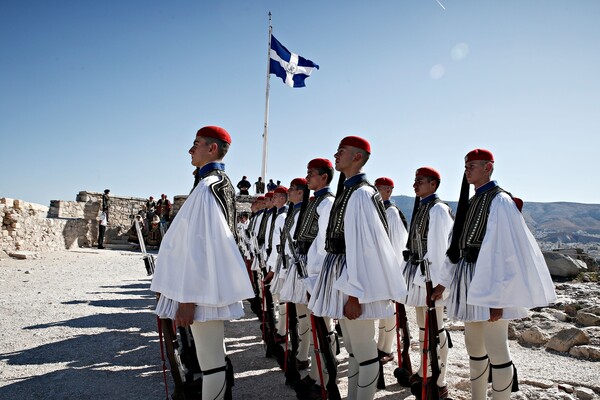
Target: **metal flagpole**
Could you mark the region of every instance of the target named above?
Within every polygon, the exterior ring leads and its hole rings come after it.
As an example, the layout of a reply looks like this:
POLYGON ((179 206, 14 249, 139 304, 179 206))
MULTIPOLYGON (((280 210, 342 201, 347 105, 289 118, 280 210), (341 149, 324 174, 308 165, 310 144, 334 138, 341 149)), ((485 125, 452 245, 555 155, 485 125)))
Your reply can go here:
POLYGON ((265 113, 264 127, 263 138, 263 147, 262 166, 261 175, 263 183, 266 185, 267 161, 267 153, 268 131, 269 100, 270 78, 270 62, 271 40, 272 31, 271 20, 271 12, 268 13, 269 19, 269 43, 268 50, 267 69, 266 90, 265 113))

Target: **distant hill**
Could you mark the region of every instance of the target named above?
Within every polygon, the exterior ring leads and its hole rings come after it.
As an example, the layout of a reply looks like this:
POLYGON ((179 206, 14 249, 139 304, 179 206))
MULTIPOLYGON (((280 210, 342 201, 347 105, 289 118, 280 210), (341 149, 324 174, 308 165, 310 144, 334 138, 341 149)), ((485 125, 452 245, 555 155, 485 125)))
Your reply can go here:
MULTIPOLYGON (((523 210, 523 214, 527 224, 538 240, 553 242, 576 242, 581 243, 600 242, 600 204, 585 204, 565 202, 542 203, 536 202, 525 202, 523 210)), ((409 222, 411 217, 415 198, 402 195, 392 197, 396 204, 404 213, 409 222)), ((452 209, 456 210, 457 202, 447 202, 452 209)))

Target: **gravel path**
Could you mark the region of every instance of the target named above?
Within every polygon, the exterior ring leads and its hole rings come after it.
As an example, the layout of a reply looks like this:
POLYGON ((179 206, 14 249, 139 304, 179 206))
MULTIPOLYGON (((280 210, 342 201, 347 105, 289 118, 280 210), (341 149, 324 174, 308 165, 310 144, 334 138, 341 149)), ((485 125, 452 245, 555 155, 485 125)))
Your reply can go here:
MULTIPOLYGON (((141 255, 135 251, 114 249, 105 250, 80 249, 69 251, 41 254, 37 259, 19 260, 0 255, 0 399, 164 399, 166 395, 161 362, 156 319, 152 312, 156 299, 149 289, 150 278, 146 277, 141 255)), ((295 399, 295 392, 284 385, 285 378, 273 359, 265 359, 260 337, 259 324, 246 303, 247 318, 226 324, 227 348, 231 356, 236 374, 234 399, 295 399)), ((512 397, 518 399, 542 399, 575 398, 558 391, 557 384, 564 383, 593 389, 600 394, 599 364, 550 353, 539 349, 524 348, 511 341, 512 356, 518 367, 522 391, 512 397)), ((452 398, 468 400, 468 364, 462 332, 456 330, 452 335, 455 347, 450 352, 448 379, 452 398)), ((391 374, 396 365, 387 364, 386 369, 387 390, 378 391, 376 397, 382 399, 413 399, 408 390, 399 386, 391 374)), ((345 381, 348 355, 343 350, 340 359, 340 391, 346 395, 345 381)), ((413 345, 412 359, 415 366, 418 354, 413 345)), ((170 392, 175 387, 167 371, 170 392)))

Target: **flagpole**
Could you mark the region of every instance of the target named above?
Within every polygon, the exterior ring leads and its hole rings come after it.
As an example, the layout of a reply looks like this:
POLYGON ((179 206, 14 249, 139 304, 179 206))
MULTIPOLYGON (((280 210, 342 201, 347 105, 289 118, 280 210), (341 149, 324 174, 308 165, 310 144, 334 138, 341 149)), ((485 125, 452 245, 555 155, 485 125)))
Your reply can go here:
POLYGON ((269 39, 267 65, 266 93, 265 110, 264 130, 263 135, 263 145, 262 166, 261 175, 263 183, 266 185, 267 161, 267 157, 268 127, 269 105, 270 76, 270 62, 271 40, 272 31, 271 18, 271 12, 268 13, 269 19, 269 39))

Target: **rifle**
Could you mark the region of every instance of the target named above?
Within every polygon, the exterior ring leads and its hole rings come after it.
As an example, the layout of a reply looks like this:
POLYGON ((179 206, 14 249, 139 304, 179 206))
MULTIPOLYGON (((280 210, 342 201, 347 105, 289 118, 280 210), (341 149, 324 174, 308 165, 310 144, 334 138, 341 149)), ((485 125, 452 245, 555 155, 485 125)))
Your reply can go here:
POLYGON ((285 375, 286 379, 285 384, 287 385, 294 386, 301 378, 297 363, 297 354, 299 346, 298 321, 297 316, 297 311, 294 303, 288 302, 286 305, 287 325, 286 330, 290 332, 291 347, 291 351, 287 351, 287 340, 286 343, 286 356, 285 375))
MULTIPOLYGON (((263 278, 262 283, 262 319, 261 324, 262 336, 265 348, 265 357, 275 357, 279 360, 283 357, 281 353, 283 349, 275 343, 274 335, 276 330, 275 326, 274 307, 272 294, 270 290, 270 285, 266 283, 263 278)), ((264 278, 266 274, 266 269, 262 252, 255 238, 256 246, 254 251, 264 278)))
POLYGON ((288 246, 292 255, 294 265, 296 266, 296 272, 301 279, 303 279, 307 277, 306 267, 305 263, 299 255, 295 244, 293 240, 289 231, 287 233, 287 240, 288 246))
POLYGON ((399 384, 404 387, 409 387, 410 383, 409 381, 412 374, 413 374, 409 351, 410 347, 410 336, 409 332, 408 321, 404 304, 396 302, 396 334, 397 342, 398 366, 394 371, 394 375, 397 379, 399 384), (402 350, 400 350, 400 330, 402 333, 402 350))
POLYGON ((143 259, 148 276, 153 275, 155 268, 155 264, 153 255, 147 253, 144 240, 142 231, 139 222, 136 217, 136 219, 134 219, 134 223, 139 242, 141 251, 143 255, 143 259))
POLYGON ((192 336, 188 328, 184 328, 180 327, 176 329, 173 320, 169 319, 160 319, 159 323, 164 337, 164 341, 168 360, 171 367, 171 372, 175 386, 174 392, 171 398, 188 398, 192 399, 201 397, 202 385, 202 379, 201 370, 197 358, 192 336))
POLYGON ((422 272, 425 276, 426 290, 426 301, 427 307, 425 319, 425 328, 423 350, 423 382, 421 386, 421 400, 439 400, 439 390, 437 385, 437 381, 441 372, 439 364, 438 351, 440 343, 439 334, 439 330, 437 322, 437 314, 435 306, 435 302, 432 298, 433 290, 433 286, 430 273, 429 260, 423 256, 421 240, 417 240, 419 260, 418 261, 422 272), (431 365, 431 377, 427 380, 427 368, 428 352, 431 365))
MULTIPOLYGON (((323 317, 318 317, 311 314, 311 320, 313 323, 313 329, 316 329, 316 336, 320 344, 319 348, 325 362, 325 366, 327 370, 329 377, 327 385, 327 395, 330 400, 341 400, 341 396, 336 382, 337 378, 337 371, 335 357, 331 348, 329 337, 329 331, 327 326, 323 317)), ((324 389, 322 387, 322 395, 324 389)))
MULTIPOLYGON (((287 346, 286 349, 286 358, 287 362, 285 371, 286 381, 286 385, 293 385, 300 380, 300 375, 297 364, 297 358, 296 358, 299 346, 298 323, 296 308, 294 303, 288 303, 286 304, 291 344, 291 353, 287 352, 287 346)), ((304 263, 299 256, 291 235, 290 231, 288 230, 285 237, 289 249, 292 255, 293 262, 296 267, 296 271, 288 270, 288 273, 297 273, 301 278, 306 276, 304 263)))

